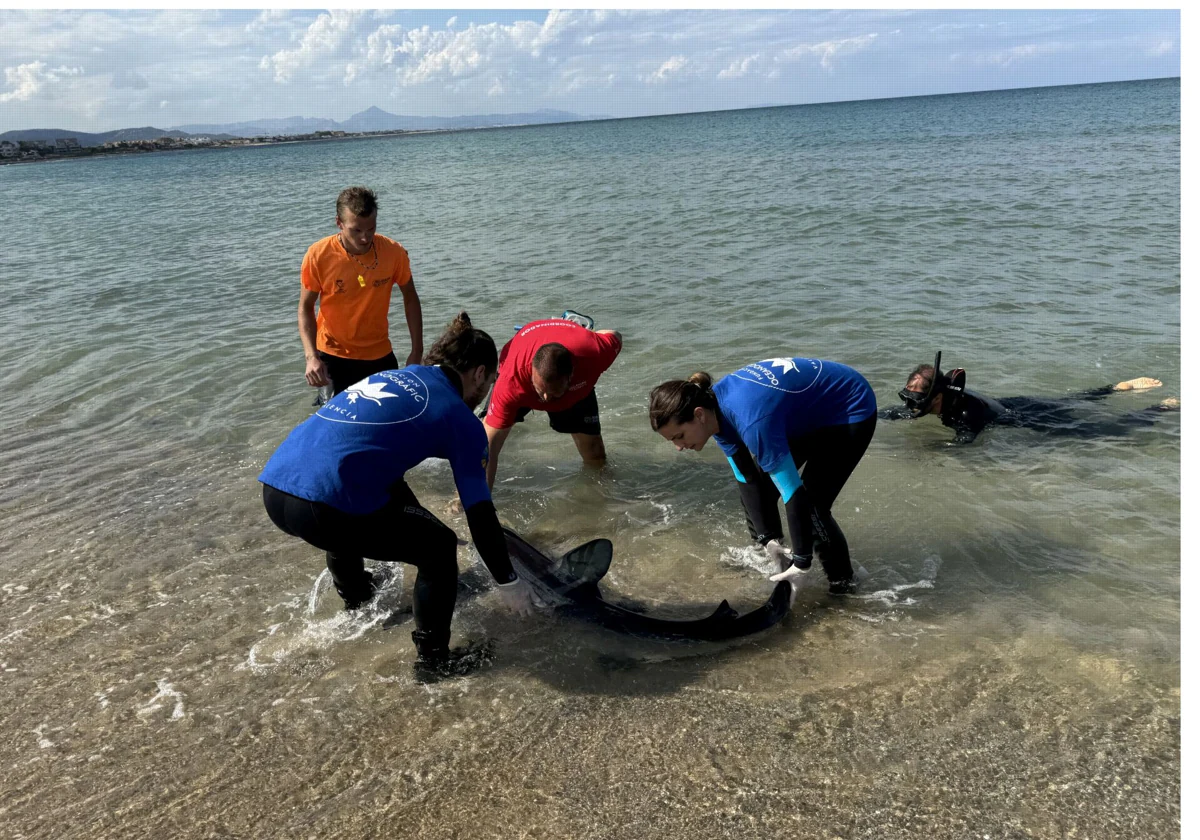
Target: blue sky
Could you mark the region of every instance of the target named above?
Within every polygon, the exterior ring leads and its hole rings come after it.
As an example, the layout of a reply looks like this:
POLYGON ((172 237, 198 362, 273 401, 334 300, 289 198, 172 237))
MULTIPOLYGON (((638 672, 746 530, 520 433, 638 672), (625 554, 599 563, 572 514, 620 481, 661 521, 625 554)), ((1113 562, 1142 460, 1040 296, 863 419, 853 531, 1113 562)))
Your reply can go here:
POLYGON ((626 116, 1159 77, 1180 75, 1180 14, 1174 10, 945 10, 583 11, 482 11, 231 10, 0 11, 0 131, 41 126, 98 132, 128 126, 231 122, 268 117, 306 116, 342 119, 373 105, 394 113, 443 116, 557 109, 583 114, 626 116))

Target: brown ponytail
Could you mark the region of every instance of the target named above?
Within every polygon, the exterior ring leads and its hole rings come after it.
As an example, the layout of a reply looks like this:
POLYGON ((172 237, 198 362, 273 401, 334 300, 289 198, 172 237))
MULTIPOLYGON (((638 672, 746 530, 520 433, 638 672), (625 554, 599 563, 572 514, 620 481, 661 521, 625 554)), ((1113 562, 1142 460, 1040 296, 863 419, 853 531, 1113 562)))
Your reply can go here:
POLYGON ((655 432, 671 422, 685 423, 693 420, 695 409, 701 407, 711 410, 717 409, 717 400, 712 388, 712 378, 707 372, 696 372, 686 380, 672 380, 661 384, 650 392, 649 411, 651 427, 655 432))
POLYGON ((498 365, 496 345, 488 333, 473 327, 468 313, 464 310, 460 312, 439 338, 434 343, 422 361, 427 365, 443 364, 461 373, 465 373, 483 364, 489 375, 496 371, 498 365))

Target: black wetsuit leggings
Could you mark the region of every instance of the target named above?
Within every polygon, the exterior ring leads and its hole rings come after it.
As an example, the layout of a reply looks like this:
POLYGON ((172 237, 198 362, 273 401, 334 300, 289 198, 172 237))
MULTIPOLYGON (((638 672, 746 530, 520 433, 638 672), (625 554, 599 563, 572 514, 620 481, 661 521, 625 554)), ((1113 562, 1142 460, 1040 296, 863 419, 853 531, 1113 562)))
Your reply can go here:
MULTIPOLYGON (((831 584, 850 582, 854 574, 846 539, 830 512, 834 502, 871 442, 878 418, 874 414, 869 419, 850 424, 824 427, 788 441, 792 456, 812 504, 820 509, 827 542, 815 541, 810 517, 803 517, 800 526, 805 532, 792 535, 795 551, 804 551, 809 544, 820 561, 831 584)), ((761 484, 765 507, 763 513, 769 529, 782 535, 782 526, 778 510, 779 494, 772 481, 765 477, 761 484)), ((752 536, 757 537, 758 533, 747 511, 747 525, 752 536)))
POLYGON ((1032 429, 1054 436, 1071 437, 1088 439, 1125 436, 1137 429, 1153 426, 1160 416, 1172 410, 1158 404, 1113 417, 1078 417, 1074 410, 1082 402, 1095 402, 1113 393, 1112 386, 1104 386, 1061 399, 1021 396, 1004 398, 1000 401, 1009 411, 995 420, 997 424, 1032 429))
POLYGON ((339 357, 319 351, 318 354, 325 366, 333 387, 334 395, 341 393, 345 389, 372 374, 382 371, 395 369, 399 367, 397 359, 393 352, 379 359, 371 360, 362 360, 339 357))
POLYGON ((338 591, 348 603, 360 602, 371 596, 370 578, 364 569, 364 557, 379 561, 408 563, 418 569, 414 590, 415 639, 419 649, 444 647, 449 643, 451 621, 457 593, 457 538, 454 532, 421 505, 406 483, 402 481, 393 487, 391 498, 383 508, 367 515, 351 515, 324 504, 305 500, 264 484, 263 497, 268 515, 281 530, 325 551, 328 568, 338 591))

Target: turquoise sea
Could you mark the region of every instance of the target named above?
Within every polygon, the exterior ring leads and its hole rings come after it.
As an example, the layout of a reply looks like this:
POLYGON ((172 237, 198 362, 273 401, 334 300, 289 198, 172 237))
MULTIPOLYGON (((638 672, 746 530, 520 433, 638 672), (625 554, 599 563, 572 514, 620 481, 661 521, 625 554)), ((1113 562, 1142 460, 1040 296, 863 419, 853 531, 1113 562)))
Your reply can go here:
MULTIPOLYGON (((0 822, 10 838, 190 837, 655 838, 732 837, 1178 837, 1180 832, 1180 414, 1126 437, 1082 440, 995 428, 964 449, 934 420, 884 424, 834 508, 862 580, 857 597, 833 600, 815 570, 784 623, 759 637, 719 646, 635 641, 547 615, 524 621, 507 615, 494 592, 460 605, 455 638, 495 638, 496 664, 474 677, 427 687, 412 682, 410 626, 392 615, 409 603, 410 573, 358 618, 339 612, 317 551, 278 532, 263 513, 256 475, 274 448, 312 409, 296 327, 300 259, 309 243, 331 232, 339 189, 364 182, 380 194, 379 230, 409 248, 429 343, 461 307, 500 341, 518 324, 574 308, 625 334, 625 350, 597 388, 610 464, 600 472, 582 470, 572 443, 535 415, 507 440, 495 499, 502 518, 534 542, 558 550, 601 536, 616 543, 610 590, 648 602, 753 605, 767 596, 766 559, 749 544, 730 471, 715 448, 679 454, 648 428, 646 394, 657 383, 702 369, 719 376, 754 360, 791 354, 852 364, 889 406, 912 368, 942 350, 944 367, 966 367, 969 385, 992 396, 1061 395, 1142 375, 1164 381, 1154 392, 1115 395, 1093 409, 1107 418, 1180 394, 1180 81, 1161 80, 122 157, 0 168, 9 234, 0 261, 5 310, 0 425, 0 822)), ((418 496, 440 514, 454 495, 447 467, 431 463, 411 475, 418 496)), ((401 359, 409 347, 398 294, 391 333, 401 359)), ((442 517, 465 537, 464 519, 442 517)))

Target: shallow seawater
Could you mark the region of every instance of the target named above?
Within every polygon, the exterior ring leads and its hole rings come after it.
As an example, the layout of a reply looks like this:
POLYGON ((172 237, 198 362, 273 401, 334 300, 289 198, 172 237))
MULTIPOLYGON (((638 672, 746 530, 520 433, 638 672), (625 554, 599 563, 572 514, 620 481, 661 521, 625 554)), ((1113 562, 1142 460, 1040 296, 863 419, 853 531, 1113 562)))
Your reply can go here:
MULTIPOLYGON (((963 449, 934 421, 884 423, 834 508, 862 582, 856 597, 832 598, 815 568, 783 623, 760 636, 713 645, 632 639, 554 615, 511 618, 491 590, 460 602, 455 639, 494 639, 495 661, 475 676, 424 687, 411 680, 411 569, 404 569, 361 615, 340 613, 318 552, 278 532, 263 513, 256 474, 279 441, 312 410, 294 326, 298 265, 306 245, 328 232, 337 189, 363 180, 381 192, 380 229, 409 247, 430 341, 461 307, 501 341, 521 322, 575 308, 626 334, 626 349, 598 387, 610 464, 582 470, 572 444, 535 415, 512 434, 504 450, 496 500, 503 519, 534 543, 558 551, 601 536, 615 543, 609 592, 654 606, 754 608, 770 594, 766 558, 749 544, 729 469, 717 452, 677 453, 647 427, 645 395, 656 383, 703 368, 719 376, 749 361, 790 353, 834 359, 861 369, 887 406, 909 371, 939 350, 985 394, 1057 396, 1143 374, 1165 382, 1154 392, 1116 395, 1088 409, 1107 419, 1180 394, 1179 81, 1169 80, 373 140, 116 158, 0 170, 13 215, 0 273, 8 308, 0 464, 0 790, 0 822, 14 838, 73 837, 766 837, 1171 837, 1180 834, 1180 415, 1123 437, 1079 440, 997 428, 963 449)), ((454 488, 445 464, 426 464, 410 476, 418 497, 465 537, 466 521, 445 512, 454 488)), ((398 301, 391 331, 403 356, 407 335, 398 301)))

